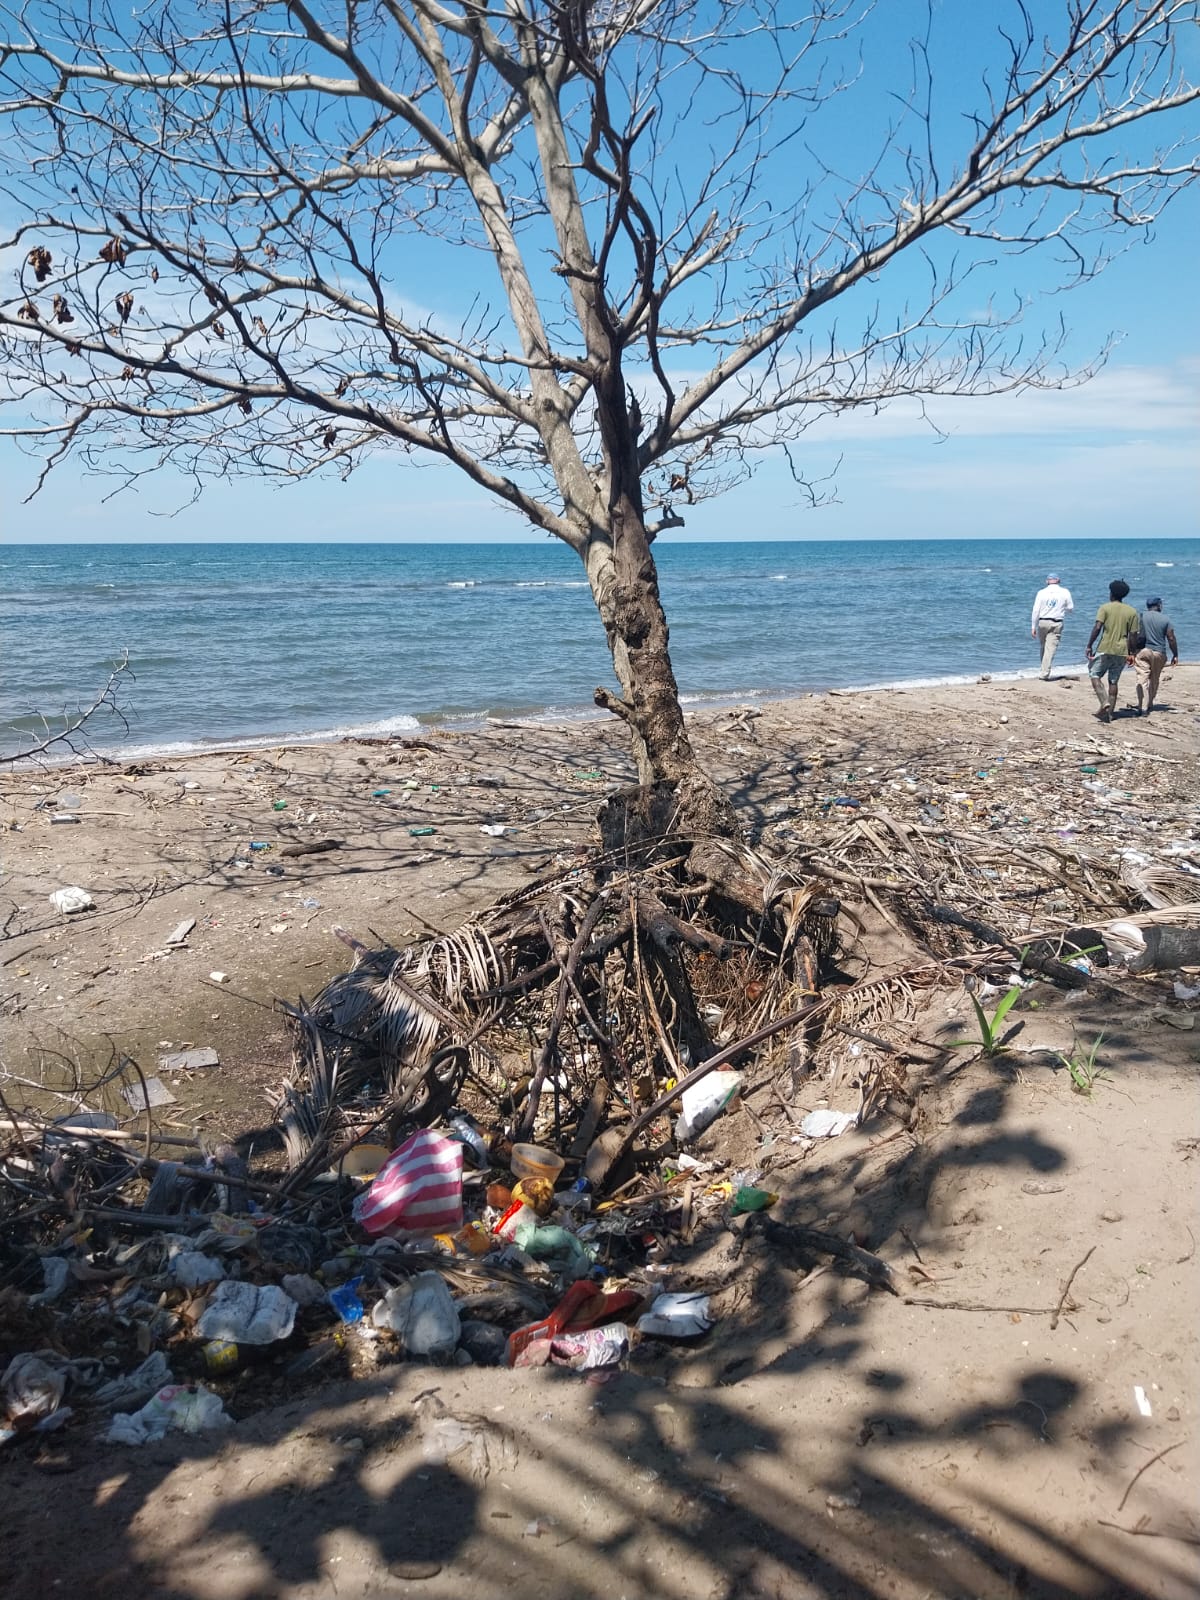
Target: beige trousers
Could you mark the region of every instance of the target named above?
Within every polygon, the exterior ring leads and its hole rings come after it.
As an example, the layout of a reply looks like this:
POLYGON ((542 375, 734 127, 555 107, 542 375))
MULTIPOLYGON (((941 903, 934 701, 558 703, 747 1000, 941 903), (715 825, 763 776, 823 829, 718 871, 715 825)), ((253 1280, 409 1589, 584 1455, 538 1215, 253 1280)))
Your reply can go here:
POLYGON ((1040 675, 1042 679, 1049 679, 1052 664, 1062 637, 1063 625, 1062 621, 1043 620, 1037 624, 1037 633, 1041 649, 1040 675))
POLYGON ((1137 653, 1134 663, 1137 681, 1138 701, 1142 703, 1143 691, 1146 695, 1147 709, 1153 705, 1159 686, 1161 675, 1166 663, 1165 654, 1147 648, 1137 653))

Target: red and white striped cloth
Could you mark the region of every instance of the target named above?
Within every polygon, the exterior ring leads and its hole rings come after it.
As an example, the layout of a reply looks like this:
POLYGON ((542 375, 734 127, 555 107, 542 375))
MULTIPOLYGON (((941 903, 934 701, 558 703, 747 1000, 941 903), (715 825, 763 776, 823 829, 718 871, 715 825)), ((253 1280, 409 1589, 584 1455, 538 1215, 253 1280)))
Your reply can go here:
POLYGON ((428 1129, 412 1134, 390 1157, 379 1171, 368 1190, 354 1202, 353 1212, 356 1219, 370 1235, 398 1232, 429 1234, 458 1231, 463 1225, 462 1179, 463 1147, 460 1142, 428 1129))

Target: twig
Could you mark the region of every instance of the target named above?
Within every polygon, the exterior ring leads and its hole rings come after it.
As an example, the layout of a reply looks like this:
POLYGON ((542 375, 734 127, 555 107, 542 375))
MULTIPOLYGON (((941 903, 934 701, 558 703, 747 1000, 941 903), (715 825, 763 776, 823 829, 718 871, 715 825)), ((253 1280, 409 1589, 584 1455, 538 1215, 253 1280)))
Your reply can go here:
POLYGON ((1053 1309, 1049 1307, 1012 1306, 960 1301, 953 1301, 907 1296, 903 1299, 906 1305, 970 1312, 990 1312, 1027 1315, 1055 1315, 1053 1309))
POLYGON ((1050 1324, 1051 1332, 1057 1328, 1061 1313, 1067 1301, 1072 1284, 1077 1274, 1090 1258, 1097 1246, 1093 1245, 1073 1269, 1067 1281, 1058 1304, 1053 1313, 1050 1324))
MULTIPOLYGON (((133 679, 134 675, 129 666, 129 654, 127 648, 111 671, 106 683, 87 708, 79 710, 74 720, 64 711, 64 727, 57 733, 50 732, 50 724, 44 716, 39 717, 47 731, 45 738, 38 744, 11 754, 0 755, 0 766, 32 759, 47 752, 56 744, 65 743, 75 755, 79 754, 72 740, 101 708, 106 706, 121 722, 127 733, 129 725, 116 697, 125 677, 133 679)), ((108 759, 97 755, 96 759, 111 765, 108 759)))
POLYGON ((1176 1540, 1194 1546, 1200 1546, 1200 1537, 1178 1532, 1141 1527, 1130 1528, 1106 1519, 1097 1519, 1098 1525, 1108 1527, 1128 1535, 1156 1537, 1176 1540))
POLYGON ((566 1017, 567 1004, 572 991, 565 975, 575 968, 606 905, 607 898, 603 889, 592 902, 584 916, 574 939, 562 963, 562 976, 554 1010, 529 1090, 525 1109, 519 1129, 521 1138, 528 1138, 533 1129, 546 1076, 556 1052, 558 1037, 566 1017))
POLYGON ((1141 1477, 1149 1468, 1169 1454, 1183 1445, 1188 1440, 1184 1439, 1166 1447, 1150 1458, 1141 1466, 1130 1481, 1117 1508, 1117 1515, 1121 1513, 1133 1489, 1141 1477))

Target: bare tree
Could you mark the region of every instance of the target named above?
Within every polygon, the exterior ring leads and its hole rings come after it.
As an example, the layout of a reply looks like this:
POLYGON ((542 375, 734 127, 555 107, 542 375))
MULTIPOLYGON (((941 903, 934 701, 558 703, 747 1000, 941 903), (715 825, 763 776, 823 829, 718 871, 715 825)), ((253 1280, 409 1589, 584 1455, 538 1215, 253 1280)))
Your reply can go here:
POLYGON ((50 469, 68 453, 126 483, 165 465, 192 475, 348 473, 373 450, 443 460, 580 555, 608 638, 620 691, 596 697, 631 726, 642 781, 672 783, 687 826, 728 830, 732 817, 696 764, 680 709, 651 545, 659 530, 682 525, 681 508, 736 483, 759 451, 784 448, 805 483, 796 442, 816 417, 901 396, 974 395, 1067 381, 1054 332, 1022 341, 1020 303, 982 309, 985 285, 1007 292, 1006 257, 1055 251, 1063 287, 1098 270, 1115 235, 1143 232, 1198 168, 1182 122, 1200 92, 1176 59, 1181 34, 1197 24, 1197 0, 997 0, 966 27, 958 10, 844 0, 578 0, 166 0, 135 12, 97 0, 46 0, 9 15, 2 62, 16 292, 1 306, 9 427, 50 469), (967 100, 955 51, 977 44, 984 17, 993 39, 967 100), (885 269, 901 293, 885 316, 872 285, 885 269), (870 154, 862 109, 885 117, 870 154), (916 19, 907 51, 895 49, 898 18, 916 19), (819 142, 827 116, 837 144, 819 142), (415 296, 438 284, 436 305, 415 296))

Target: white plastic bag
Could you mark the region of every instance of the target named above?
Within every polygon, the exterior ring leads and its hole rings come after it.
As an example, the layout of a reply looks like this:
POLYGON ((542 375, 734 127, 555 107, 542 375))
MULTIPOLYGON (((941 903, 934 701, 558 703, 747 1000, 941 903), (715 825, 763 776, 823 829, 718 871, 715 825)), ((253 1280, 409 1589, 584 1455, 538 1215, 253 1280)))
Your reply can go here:
POLYGON ((190 1250, 178 1253, 171 1262, 171 1272, 176 1282, 187 1288, 196 1288, 225 1279, 225 1270, 221 1261, 198 1250, 190 1250))
POLYGON ((47 1417, 58 1409, 64 1395, 67 1378, 50 1352, 44 1352, 51 1357, 49 1363, 39 1355, 28 1353, 14 1357, 5 1369, 0 1382, 0 1397, 5 1412, 13 1424, 29 1426, 47 1417))
POLYGON ((219 1396, 201 1385, 172 1386, 162 1388, 137 1413, 117 1413, 105 1437, 105 1442, 138 1445, 163 1438, 170 1428, 191 1434, 231 1425, 232 1419, 225 1413, 219 1396))
POLYGON ((135 1408, 146 1403, 154 1394, 173 1382, 173 1376, 163 1351, 155 1351, 130 1373, 113 1379, 97 1388, 91 1399, 100 1408, 113 1413, 120 1409, 135 1408))
POLYGON ((742 1074, 729 1070, 719 1070, 711 1073, 684 1091, 681 1097, 681 1114, 675 1123, 675 1139, 682 1143, 690 1141, 714 1120, 741 1088, 742 1074))
POLYGON ((826 1109, 820 1109, 810 1112, 801 1122, 801 1133, 810 1138, 830 1138, 839 1136, 855 1123, 857 1114, 850 1112, 837 1112, 826 1109))
POLYGON ((699 1293, 663 1293, 658 1296, 649 1308, 638 1320, 636 1327, 643 1333, 668 1337, 694 1337, 704 1333, 712 1326, 709 1295, 699 1293))
POLYGON ((637 1319, 637 1333, 658 1333, 665 1339, 694 1339, 699 1334, 707 1332, 712 1324, 707 1294, 659 1294, 658 1300, 637 1319))
POLYGON ((196 1327, 197 1335, 204 1340, 221 1339, 240 1344, 263 1345, 288 1337, 292 1333, 297 1307, 296 1302, 280 1288, 274 1285, 258 1286, 240 1281, 226 1280, 218 1286, 196 1327))
POLYGON ((49 898, 53 907, 62 914, 73 914, 95 908, 95 901, 89 892, 77 886, 66 886, 53 892, 49 898))
POLYGON ((417 1274, 394 1288, 373 1307, 371 1320, 375 1327, 388 1329, 399 1335, 408 1354, 434 1358, 448 1356, 457 1348, 461 1332, 459 1312, 440 1273, 430 1270, 417 1274))

